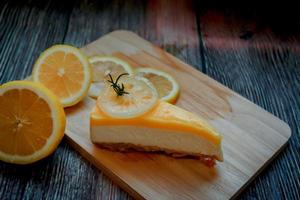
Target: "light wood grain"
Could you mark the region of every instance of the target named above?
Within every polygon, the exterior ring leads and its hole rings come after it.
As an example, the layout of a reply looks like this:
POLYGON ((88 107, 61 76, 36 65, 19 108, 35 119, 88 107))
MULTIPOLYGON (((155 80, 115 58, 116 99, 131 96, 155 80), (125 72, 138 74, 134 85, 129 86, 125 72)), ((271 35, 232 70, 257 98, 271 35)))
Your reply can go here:
POLYGON ((87 98, 77 106, 67 109, 68 118, 66 133, 69 141, 81 154, 109 176, 117 183, 135 197, 141 199, 229 199, 235 197, 263 168, 282 148, 289 138, 291 133, 289 126, 274 116, 222 85, 134 34, 126 31, 115 31, 82 48, 88 55, 103 54, 114 55, 125 59, 135 66, 153 67, 167 71, 176 77, 182 89, 177 105, 202 116, 211 122, 223 136, 224 163, 220 163, 213 169, 208 169, 196 160, 188 159, 175 159, 164 155, 136 153, 119 153, 101 149, 92 144, 89 137, 89 112, 95 103, 93 99, 87 98))

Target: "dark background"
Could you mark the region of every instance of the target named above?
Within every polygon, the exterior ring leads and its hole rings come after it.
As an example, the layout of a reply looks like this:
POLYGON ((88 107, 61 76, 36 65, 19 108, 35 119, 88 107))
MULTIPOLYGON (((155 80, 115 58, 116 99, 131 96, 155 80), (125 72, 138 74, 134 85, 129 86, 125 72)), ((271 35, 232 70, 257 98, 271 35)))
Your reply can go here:
MULTIPOLYGON (((159 46, 245 97, 257 104, 289 124, 292 130, 292 136, 285 149, 246 189, 238 198, 245 199, 300 199, 300 134, 300 20, 299 7, 291 1, 280 1, 280 3, 260 1, 245 1, 236 3, 232 1, 161 1, 157 0, 147 1, 98 1, 92 0, 56 1, 31 1, 1 0, 0 5, 0 83, 23 78, 30 74, 34 62, 42 51, 53 44, 62 43, 70 44, 80 47, 96 39, 113 30, 122 29, 130 30, 135 32, 159 46)), ((16 166, 0 162, 0 199, 132 199, 129 195, 113 183, 100 171, 93 167, 63 140, 55 153, 49 157, 35 164, 24 166, 16 166)))

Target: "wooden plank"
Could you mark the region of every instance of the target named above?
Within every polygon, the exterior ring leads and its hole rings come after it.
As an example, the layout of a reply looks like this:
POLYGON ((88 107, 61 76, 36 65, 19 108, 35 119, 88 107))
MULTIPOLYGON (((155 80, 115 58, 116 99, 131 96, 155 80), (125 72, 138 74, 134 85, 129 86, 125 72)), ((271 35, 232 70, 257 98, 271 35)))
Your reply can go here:
POLYGON ((281 154, 279 159, 274 162, 263 175, 254 181, 251 186, 241 197, 246 199, 250 196, 266 197, 271 199, 275 199, 281 196, 286 199, 300 199, 300 194, 299 190, 300 182, 292 177, 300 177, 299 161, 300 155, 298 150, 299 144, 299 116, 296 112, 300 111, 299 106, 298 99, 300 93, 299 88, 294 86, 299 85, 299 64, 300 56, 299 51, 300 43, 300 39, 299 35, 290 33, 297 27, 294 22, 298 19, 292 9, 285 7, 292 7, 285 4, 283 6, 290 12, 285 15, 280 17, 276 14, 276 9, 269 9, 257 7, 241 6, 224 9, 217 9, 212 6, 205 9, 199 12, 199 23, 204 46, 204 59, 206 63, 207 71, 208 75, 254 102, 285 121, 290 125, 293 133, 286 150, 281 154), (278 28, 280 23, 280 31, 278 28))
MULTIPOLYGON (((34 62, 39 54, 46 48, 53 44, 63 42, 67 22, 70 9, 67 5, 63 5, 57 1, 34 2, 14 1, 1 1, 0 12, 0 84, 12 80, 25 78, 31 71, 34 62)), ((73 151, 64 141, 54 154, 48 158, 33 165, 23 166, 17 166, 0 162, 0 199, 35 199, 58 198, 62 196, 64 189, 71 189, 69 182, 73 182, 75 177, 84 172, 84 168, 80 164, 80 156, 73 152, 73 151), (70 166, 66 165, 66 161, 71 162, 70 166)), ((68 194, 70 198, 75 198, 77 194, 73 192, 74 193, 68 194)))
POLYGON ((182 90, 178 105, 202 116, 211 122, 223 136, 223 146, 225 162, 220 164, 214 169, 206 169, 196 160, 175 159, 162 155, 135 153, 124 154, 101 149, 91 143, 89 135, 89 113, 95 101, 89 98, 80 104, 68 110, 68 120, 66 133, 72 145, 85 157, 105 172, 131 194, 137 198, 154 199, 175 199, 180 198, 189 199, 229 199, 239 193, 248 182, 254 176, 279 152, 290 136, 290 129, 285 123, 218 83, 167 53, 161 50, 128 31, 116 31, 90 44, 83 48, 87 55, 102 54, 120 56, 136 64, 132 66, 156 67, 167 71, 176 77, 182 90), (144 162, 135 162, 140 159, 144 162), (181 190, 177 191, 180 186, 181 190))
POLYGON ((0 53, 0 84, 10 80, 21 79, 28 75, 31 71, 32 66, 39 53, 44 49, 54 43, 62 43, 64 36, 64 28, 67 22, 69 9, 66 7, 60 7, 60 9, 66 11, 62 13, 54 9, 59 6, 53 2, 50 1, 46 4, 41 4, 39 8, 26 6, 26 4, 9 2, 3 5, 0 24, 1 30, 0 53))
POLYGON ((199 38, 197 21, 197 17, 191 0, 184 1, 180 0, 166 0, 162 1, 158 0, 153 0, 148 2, 146 9, 145 18, 145 24, 141 27, 142 31, 138 32, 141 36, 150 41, 161 48, 182 60, 190 64, 194 67, 200 70, 203 70, 204 64, 201 57, 201 50, 199 47, 200 42, 199 38))

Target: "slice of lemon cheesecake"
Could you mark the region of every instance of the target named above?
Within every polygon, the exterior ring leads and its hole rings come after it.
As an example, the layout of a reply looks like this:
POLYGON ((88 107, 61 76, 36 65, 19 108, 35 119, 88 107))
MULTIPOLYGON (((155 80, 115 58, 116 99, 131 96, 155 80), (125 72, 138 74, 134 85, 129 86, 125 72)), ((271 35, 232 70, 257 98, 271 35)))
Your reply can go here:
POLYGON ((127 151, 128 150, 134 150, 150 152, 155 151, 161 151, 176 157, 185 156, 191 156, 199 158, 201 161, 210 166, 214 165, 215 160, 222 161, 223 159, 221 147, 221 137, 211 125, 203 119, 194 114, 176 106, 158 99, 156 91, 152 88, 151 83, 141 78, 132 78, 128 79, 124 79, 121 86, 117 89, 118 83, 111 80, 117 87, 107 87, 98 98, 97 102, 90 115, 90 121, 91 141, 103 147, 115 150, 127 151), (125 93, 122 95, 116 95, 117 91, 122 88, 125 93))

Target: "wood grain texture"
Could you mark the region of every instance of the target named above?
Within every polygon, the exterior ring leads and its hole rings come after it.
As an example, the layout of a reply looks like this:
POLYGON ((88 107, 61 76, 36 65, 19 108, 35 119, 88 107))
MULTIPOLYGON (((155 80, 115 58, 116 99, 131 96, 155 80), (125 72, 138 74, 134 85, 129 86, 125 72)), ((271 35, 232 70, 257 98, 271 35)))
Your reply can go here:
POLYGON ((284 154, 282 154, 251 185, 247 191, 240 197, 247 198, 251 196, 259 198, 262 197, 270 199, 300 199, 300 193, 298 189, 300 185, 300 178, 299 157, 299 113, 299 102, 295 98, 299 98, 299 78, 300 54, 299 50, 300 44, 299 30, 299 16, 295 16, 293 5, 287 3, 278 7, 276 6, 272 9, 266 9, 264 6, 255 8, 248 5, 237 5, 238 8, 214 8, 209 4, 205 10, 198 10, 199 23, 204 49, 204 58, 207 70, 207 74, 242 95, 289 123, 293 133, 290 141, 284 154), (281 17, 273 13, 286 10, 285 15, 281 17), (251 33, 249 37, 243 37, 246 32, 251 33))
MULTIPOLYGON (((271 8, 252 1, 246 3, 242 2, 244 9, 240 9, 240 5, 231 6, 225 5, 228 1, 222 3, 213 1, 206 2, 176 1, 125 1, 121 0, 105 1, 88 0, 82 1, 64 1, 52 0, 44 1, 30 0, 26 1, 12 0, 2 0, 0 6, 0 83, 15 79, 22 79, 31 72, 32 65, 41 51, 55 43, 67 43, 80 46, 92 41, 105 34, 116 29, 127 29, 135 32, 200 70, 249 99, 285 121, 291 126, 293 133, 287 147, 269 167, 260 174, 255 180, 238 198, 245 199, 300 199, 300 171, 299 167, 300 159, 300 107, 299 52, 292 50, 299 48, 299 22, 298 7, 285 1, 278 6, 273 2, 271 8), (213 38, 224 31, 236 40, 227 40, 227 36, 222 38, 230 44, 241 40, 240 35, 249 29, 254 33, 251 38, 243 43, 249 43, 257 38, 257 31, 260 36, 260 41, 266 41, 269 45, 264 48, 260 48, 250 45, 243 49, 232 49, 227 53, 218 51, 218 47, 212 48, 205 46, 207 35, 205 27, 214 24, 215 18, 206 17, 208 11, 216 13, 221 16, 226 24, 209 36, 213 38), (170 33, 183 37, 178 41, 167 41, 170 33), (250 29, 255 23, 258 23, 258 31, 250 29), (243 61, 247 61, 248 68, 244 66, 243 61), (271 44, 277 47, 268 49, 271 44), (174 8, 179 12, 171 12, 174 8), (168 14, 163 14, 165 9, 168 14), (243 76, 238 76, 242 71, 243 76), (234 22, 239 19, 239 23, 234 22)), ((38 163, 25 167, 21 167, 0 163, 0 199, 131 199, 126 193, 108 179, 105 175, 90 164, 63 141, 56 152, 50 157, 38 163)))
POLYGON ((207 169, 198 160, 180 159, 175 159, 164 155, 139 153, 118 153, 99 148, 90 141, 89 113, 96 102, 88 97, 80 104, 66 110, 68 118, 66 132, 67 137, 73 146, 86 158, 109 176, 137 199, 229 199, 235 197, 255 175, 259 173, 282 148, 289 138, 291 133, 288 125, 242 97, 174 57, 141 38, 132 32, 124 31, 114 31, 91 43, 82 49, 88 56, 97 55, 114 55, 129 61, 133 66, 152 67, 166 71, 176 78, 181 88, 181 93, 177 105, 201 116, 213 124, 223 138, 224 163, 219 163, 215 169, 207 169))

